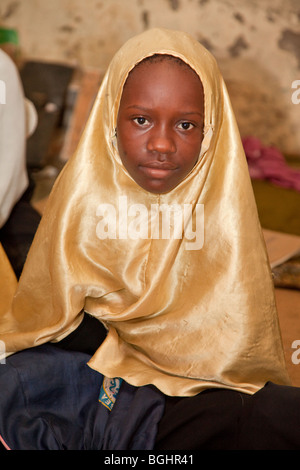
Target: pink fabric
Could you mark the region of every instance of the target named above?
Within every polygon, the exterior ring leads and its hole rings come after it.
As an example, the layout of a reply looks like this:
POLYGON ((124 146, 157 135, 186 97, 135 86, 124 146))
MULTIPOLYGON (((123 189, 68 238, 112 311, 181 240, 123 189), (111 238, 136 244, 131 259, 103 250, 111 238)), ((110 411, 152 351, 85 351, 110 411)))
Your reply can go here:
POLYGON ((280 151, 274 147, 265 147, 258 138, 250 136, 242 139, 251 178, 256 179, 266 179, 279 186, 300 191, 300 171, 289 167, 280 151))
POLYGON ((0 441, 3 445, 5 448, 5 449, 10 450, 11 450, 8 446, 0 434, 0 441))

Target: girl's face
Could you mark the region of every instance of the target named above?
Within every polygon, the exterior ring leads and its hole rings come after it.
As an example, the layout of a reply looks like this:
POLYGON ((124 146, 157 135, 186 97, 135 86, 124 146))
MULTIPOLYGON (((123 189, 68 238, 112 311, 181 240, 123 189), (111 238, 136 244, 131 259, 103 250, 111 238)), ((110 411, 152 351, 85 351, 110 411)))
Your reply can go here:
POLYGON ((203 136, 204 114, 204 97, 202 84, 197 74, 186 64, 164 58, 156 62, 142 62, 130 72, 124 87, 119 109, 117 124, 117 137, 119 153, 124 166, 136 183, 146 190, 152 193, 166 193, 177 186, 193 168, 199 157, 203 136))

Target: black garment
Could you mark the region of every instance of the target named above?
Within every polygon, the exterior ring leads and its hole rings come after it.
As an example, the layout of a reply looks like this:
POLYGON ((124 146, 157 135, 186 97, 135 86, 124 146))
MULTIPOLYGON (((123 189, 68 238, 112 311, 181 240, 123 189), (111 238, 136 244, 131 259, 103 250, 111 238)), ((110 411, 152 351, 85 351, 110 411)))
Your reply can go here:
POLYGON ((62 340, 56 343, 52 343, 56 346, 66 350, 76 351, 88 354, 93 355, 98 348, 106 337, 107 332, 105 328, 102 323, 95 318, 85 313, 83 320, 76 330, 62 340))
POLYGON ((273 383, 267 383, 262 389, 253 395, 244 394, 239 392, 221 389, 207 390, 194 397, 180 398, 173 398, 167 397, 164 416, 160 421, 155 450, 296 450, 300 450, 300 388, 277 385, 273 383))
MULTIPOLYGON (((271 383, 267 383, 265 387, 253 395, 222 389, 213 389, 207 390, 194 397, 165 397, 165 409, 159 424, 154 451, 179 450, 193 451, 200 450, 300 450, 300 388, 296 387, 282 386, 271 383)), ((54 344, 64 349, 77 350, 91 354, 97 349, 105 338, 106 330, 98 320, 86 314, 79 328, 61 342, 54 344)))
MULTIPOLYGON (((271 383, 267 383, 265 387, 253 395, 222 389, 212 389, 205 391, 194 397, 165 397, 165 410, 159 425, 155 448, 157 450, 294 450, 300 450, 300 388, 296 387, 282 386, 271 383)), ((103 325, 93 317, 86 315, 79 328, 63 341, 57 344, 67 348, 83 350, 88 349, 90 354, 97 349, 105 338, 106 331, 103 325)))
POLYGON ((113 381, 103 387, 103 376, 88 366, 89 355, 73 351, 67 351, 54 347, 51 343, 21 351, 8 357, 5 363, 0 366, 0 437, 6 448, 16 450, 152 450, 157 432, 157 426, 164 409, 164 395, 151 386, 135 387, 122 381, 117 393, 117 399, 112 408, 104 391, 113 399, 119 384, 113 381))
MULTIPOLYGON (((83 320, 77 329, 61 341, 53 344, 55 346, 64 350, 68 351, 76 351, 87 354, 92 355, 97 349, 105 338, 106 336, 106 330, 102 323, 95 318, 89 315, 85 314, 83 320)), ((0 451, 6 450, 0 439, 0 441, 0 451)))
POLYGON ((40 214, 34 209, 30 203, 31 188, 29 188, 15 205, 11 213, 9 218, 0 230, 0 241, 7 256, 16 275, 17 279, 20 277, 28 252, 41 219, 40 214))

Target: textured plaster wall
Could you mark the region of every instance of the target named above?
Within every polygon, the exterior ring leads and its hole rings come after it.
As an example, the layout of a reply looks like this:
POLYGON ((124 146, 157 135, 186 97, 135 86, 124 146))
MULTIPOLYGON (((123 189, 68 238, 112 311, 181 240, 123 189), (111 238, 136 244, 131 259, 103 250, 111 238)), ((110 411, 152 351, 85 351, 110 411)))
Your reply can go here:
POLYGON ((24 58, 64 62, 84 67, 94 67, 105 69, 116 50, 130 37, 148 28, 158 26, 184 30, 192 34, 214 54, 220 66, 227 84, 242 135, 257 135, 266 145, 273 144, 286 154, 300 157, 300 101, 300 94, 292 85, 300 84, 300 0, 90 0, 0 0, 0 26, 18 29, 22 54, 24 58))

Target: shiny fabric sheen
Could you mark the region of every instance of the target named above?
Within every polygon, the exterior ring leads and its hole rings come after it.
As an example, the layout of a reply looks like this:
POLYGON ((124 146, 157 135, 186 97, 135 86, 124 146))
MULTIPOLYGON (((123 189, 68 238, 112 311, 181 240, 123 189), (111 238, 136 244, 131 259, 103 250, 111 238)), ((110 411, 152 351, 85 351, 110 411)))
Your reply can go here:
POLYGON ((9 310, 17 285, 17 281, 16 277, 9 260, 5 252, 1 243, 0 244, 0 270, 1 274, 0 295, 1 303, 0 305, 1 313, 9 310))
POLYGON ((114 57, 105 76, 78 148, 57 179, 24 269, 11 310, 0 319, 0 337, 12 352, 62 338, 79 325, 84 310, 104 323, 108 330, 107 338, 88 363, 106 377, 120 377, 136 387, 151 383, 167 395, 192 396, 208 388, 219 387, 253 393, 269 381, 281 384, 290 383, 285 366, 270 270, 254 199, 246 161, 237 126, 225 85, 215 60, 196 40, 182 32, 154 29, 130 39, 114 57), (167 53, 180 57, 197 72, 203 84, 205 99, 205 135, 198 162, 188 176, 174 189, 165 195, 150 194, 138 186, 123 167, 117 149, 115 131, 118 108, 123 85, 130 70, 142 59, 155 53, 167 53), (128 204, 143 204, 149 211, 152 204, 204 204, 204 246, 198 250, 186 250, 185 239, 99 239, 96 234, 98 205, 105 203, 117 208, 120 196, 126 196, 128 204))

